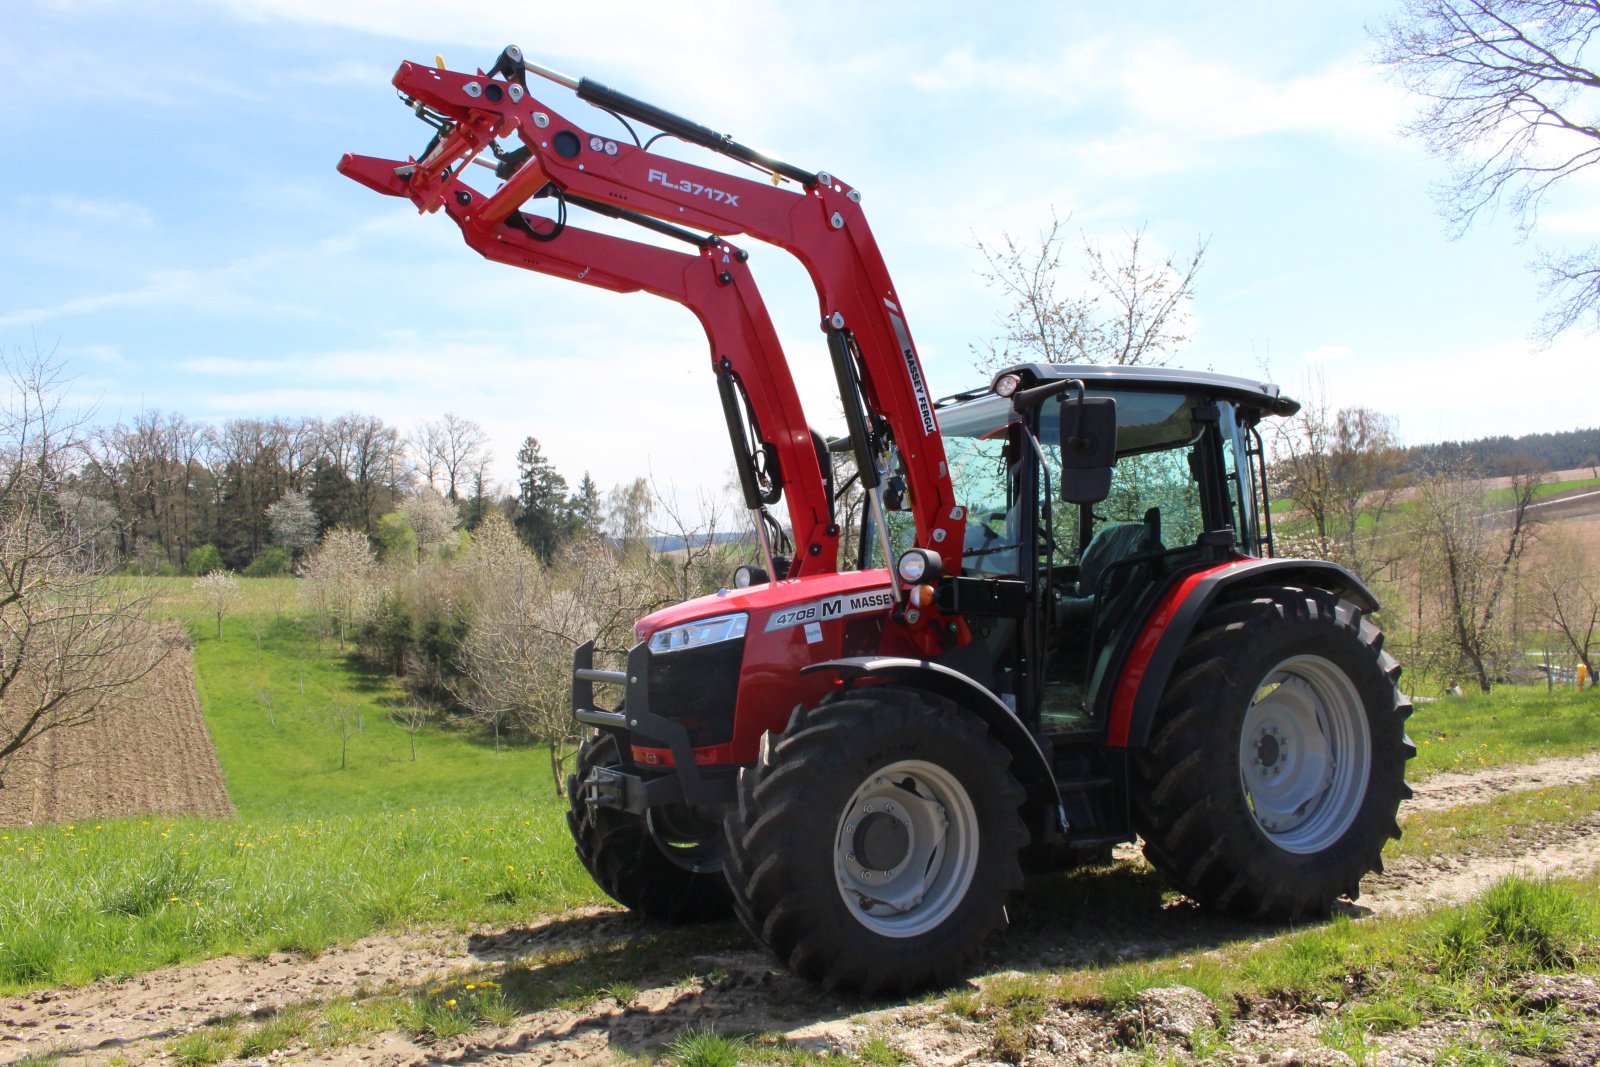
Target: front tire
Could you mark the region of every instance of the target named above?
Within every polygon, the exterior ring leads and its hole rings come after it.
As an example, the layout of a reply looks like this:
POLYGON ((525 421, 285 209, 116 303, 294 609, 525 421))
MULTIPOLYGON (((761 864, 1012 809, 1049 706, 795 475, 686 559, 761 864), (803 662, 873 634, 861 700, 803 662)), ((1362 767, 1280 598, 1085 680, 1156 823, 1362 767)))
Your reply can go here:
POLYGON ((827 986, 896 993, 948 978, 973 965, 989 932, 1004 921, 1004 900, 1023 881, 1018 855, 1027 837, 1019 812, 1025 793, 1009 771, 1010 755, 977 719, 946 699, 912 690, 875 686, 852 691, 813 710, 798 710, 781 740, 767 736, 759 762, 740 773, 738 806, 725 819, 730 851, 726 869, 737 913, 753 935, 800 976, 827 986))
POLYGON ((1134 817, 1148 858, 1176 887, 1201 903, 1263 917, 1290 919, 1325 914, 1340 896, 1356 898, 1363 875, 1381 869, 1381 851, 1387 839, 1400 837, 1396 810, 1410 792, 1404 782, 1405 762, 1416 753, 1403 728, 1411 706, 1396 688, 1401 668, 1382 648, 1382 635, 1354 605, 1323 589, 1260 590, 1213 608, 1203 617, 1178 662, 1159 706, 1151 744, 1134 758, 1134 817))
POLYGON ((616 738, 604 732, 585 741, 577 754, 575 773, 567 778, 568 822, 577 856, 602 890, 620 904, 658 920, 674 924, 706 922, 726 917, 731 907, 726 881, 722 873, 720 828, 710 824, 697 825, 694 813, 662 810, 640 815, 587 803, 582 785, 594 767, 614 768, 624 764, 616 738))

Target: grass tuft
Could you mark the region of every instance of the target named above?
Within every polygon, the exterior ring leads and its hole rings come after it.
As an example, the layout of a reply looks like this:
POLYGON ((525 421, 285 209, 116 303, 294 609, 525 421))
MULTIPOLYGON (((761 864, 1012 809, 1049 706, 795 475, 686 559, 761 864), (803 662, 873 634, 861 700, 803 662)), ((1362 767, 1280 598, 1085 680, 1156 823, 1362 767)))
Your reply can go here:
POLYGON ((708 1030, 691 1029, 675 1038, 663 1051, 665 1059, 676 1067, 738 1067, 751 1047, 749 1040, 742 1037, 727 1037, 708 1030))

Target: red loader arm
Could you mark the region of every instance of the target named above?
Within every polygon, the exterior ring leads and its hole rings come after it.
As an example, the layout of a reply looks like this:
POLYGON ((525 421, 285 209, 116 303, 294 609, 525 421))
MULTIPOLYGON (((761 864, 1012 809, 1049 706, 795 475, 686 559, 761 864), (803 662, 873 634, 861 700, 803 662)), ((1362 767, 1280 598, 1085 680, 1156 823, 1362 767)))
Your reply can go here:
MULTIPOLYGON (((736 453, 748 458, 739 464, 747 505, 758 512, 787 489, 790 518, 799 550, 789 567, 787 576, 831 572, 836 568, 838 535, 816 449, 772 324, 745 262, 747 254, 723 241, 682 234, 701 246, 698 256, 657 247, 513 212, 493 218, 482 209, 486 198, 453 176, 434 181, 420 180, 411 163, 349 154, 340 159, 339 172, 381 193, 411 199, 426 211, 442 205, 470 247, 491 260, 621 293, 644 291, 678 302, 694 312, 707 333, 736 453)), ((756 522, 770 557, 760 516, 756 522)))
POLYGON ((422 210, 433 210, 452 192, 452 176, 486 151, 493 153, 505 185, 474 205, 474 225, 492 227, 511 217, 531 198, 552 188, 568 202, 725 235, 744 233, 792 252, 805 266, 815 286, 863 482, 870 491, 882 535, 880 477, 874 446, 880 419, 892 435, 906 473, 919 544, 941 554, 945 574, 959 574, 966 514, 956 502, 930 396, 892 281, 860 206, 857 192, 828 174, 808 172, 769 158, 708 129, 586 79, 573 80, 525 62, 515 47, 504 50, 491 73, 464 74, 410 62, 400 65, 392 84, 441 130, 412 173, 409 194, 422 210), (533 96, 525 82, 529 71, 570 87, 589 103, 651 125, 681 139, 736 158, 803 186, 800 192, 675 160, 587 131, 533 96), (495 141, 516 134, 524 148, 506 152, 495 141))

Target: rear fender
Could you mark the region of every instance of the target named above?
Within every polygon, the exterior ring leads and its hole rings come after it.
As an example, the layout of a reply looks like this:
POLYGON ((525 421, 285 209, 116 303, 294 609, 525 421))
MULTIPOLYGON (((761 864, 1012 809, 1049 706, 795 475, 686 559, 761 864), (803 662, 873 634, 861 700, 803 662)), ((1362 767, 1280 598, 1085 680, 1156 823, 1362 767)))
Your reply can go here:
POLYGON ((1326 589, 1352 602, 1365 614, 1379 610, 1379 602, 1361 580, 1341 566, 1317 559, 1238 559, 1194 571, 1175 580, 1161 596, 1125 657, 1110 704, 1106 742, 1109 747, 1142 748, 1148 741, 1158 705, 1175 663, 1202 616, 1225 592, 1251 586, 1306 586, 1326 589))
POLYGON ((1027 792, 1023 816, 1037 842, 1052 841, 1063 827, 1060 799, 1050 762, 1034 736, 1005 703, 973 679, 944 665, 907 658, 881 656, 841 658, 807 666, 800 673, 836 671, 847 688, 864 681, 891 684, 924 691, 946 698, 981 719, 1012 756, 1012 770, 1027 792))

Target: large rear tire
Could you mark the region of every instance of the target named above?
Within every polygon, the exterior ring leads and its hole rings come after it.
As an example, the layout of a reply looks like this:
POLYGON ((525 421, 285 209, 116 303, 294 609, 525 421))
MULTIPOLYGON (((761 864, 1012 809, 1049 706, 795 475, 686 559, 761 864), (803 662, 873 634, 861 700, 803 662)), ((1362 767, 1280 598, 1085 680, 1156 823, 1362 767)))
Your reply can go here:
POLYGON ((943 698, 912 690, 873 685, 795 714, 781 740, 768 734, 758 763, 740 772, 738 805, 725 819, 730 851, 726 867, 736 911, 750 932, 801 977, 832 987, 898 993, 950 977, 972 966, 988 934, 1004 920, 1004 900, 1023 882, 1018 853, 1028 837, 1019 813, 1025 792, 1009 771, 1010 755, 979 720, 943 698))
POLYGON ((577 753, 575 773, 567 778, 568 822, 578 857, 603 891, 624 906, 667 923, 684 924, 712 921, 727 916, 731 907, 726 881, 721 870, 722 843, 720 827, 698 819, 692 812, 654 811, 641 815, 588 804, 583 795, 583 783, 595 766, 611 768, 623 765, 616 738, 602 733, 585 741, 577 753))
POLYGON ((1404 781, 1405 762, 1416 753, 1403 728, 1412 708, 1396 687, 1401 668, 1382 648, 1382 635, 1355 605, 1321 589, 1260 589, 1211 609, 1202 619, 1177 664, 1159 707, 1150 746, 1134 757, 1134 818, 1148 858, 1178 888, 1201 903, 1263 917, 1290 919, 1325 914, 1340 896, 1356 898, 1363 875, 1381 869, 1381 850, 1388 839, 1400 837, 1396 810, 1410 792, 1404 781))

